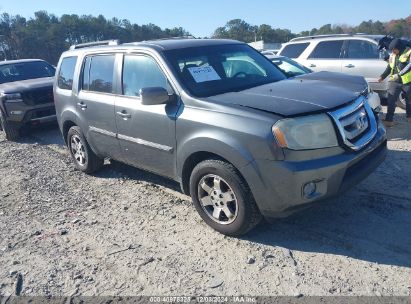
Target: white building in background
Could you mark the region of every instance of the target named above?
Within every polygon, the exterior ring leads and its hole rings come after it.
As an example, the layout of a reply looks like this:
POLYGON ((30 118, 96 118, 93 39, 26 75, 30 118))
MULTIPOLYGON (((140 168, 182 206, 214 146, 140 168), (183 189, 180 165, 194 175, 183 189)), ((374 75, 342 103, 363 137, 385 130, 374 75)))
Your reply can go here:
POLYGON ((259 41, 248 43, 249 45, 259 51, 266 50, 278 50, 281 48, 282 44, 283 43, 266 43, 262 40, 259 41))

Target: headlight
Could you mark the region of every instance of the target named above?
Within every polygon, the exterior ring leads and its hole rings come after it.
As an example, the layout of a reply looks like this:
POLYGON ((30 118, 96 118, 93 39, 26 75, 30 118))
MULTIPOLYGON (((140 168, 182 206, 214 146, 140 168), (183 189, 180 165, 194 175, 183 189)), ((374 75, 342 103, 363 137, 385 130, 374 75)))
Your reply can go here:
POLYGON ((329 117, 325 114, 321 114, 317 115, 313 115, 304 117, 292 118, 280 120, 273 126, 272 130, 277 142, 282 148, 286 148, 294 150, 301 150, 314 149, 338 146, 338 142, 333 125, 329 117))
POLYGON ((373 92, 369 93, 367 97, 367 101, 369 105, 374 112, 381 112, 381 103, 379 95, 376 93, 373 92))
POLYGON ((16 102, 23 102, 22 97, 20 93, 2 93, 1 96, 6 102, 11 102, 9 103, 16 102))

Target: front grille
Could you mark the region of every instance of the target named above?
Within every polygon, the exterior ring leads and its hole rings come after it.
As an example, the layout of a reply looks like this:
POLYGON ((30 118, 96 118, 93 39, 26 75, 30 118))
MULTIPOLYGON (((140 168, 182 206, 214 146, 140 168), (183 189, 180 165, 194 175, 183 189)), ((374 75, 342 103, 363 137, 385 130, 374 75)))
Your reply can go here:
POLYGON ((345 136, 349 141, 354 142, 368 129, 369 125, 369 121, 364 107, 362 107, 357 110, 351 114, 338 120, 344 129, 345 136))
POLYGON ((329 113, 333 119, 339 131, 341 137, 345 145, 353 150, 359 150, 366 146, 375 136, 377 132, 377 123, 374 115, 367 101, 366 97, 360 96, 358 99, 348 106, 329 113))
POLYGON ((54 100, 53 95, 53 89, 52 87, 48 87, 46 88, 34 89, 29 91, 22 94, 23 100, 26 104, 31 105, 37 105, 42 104, 53 103, 54 100))

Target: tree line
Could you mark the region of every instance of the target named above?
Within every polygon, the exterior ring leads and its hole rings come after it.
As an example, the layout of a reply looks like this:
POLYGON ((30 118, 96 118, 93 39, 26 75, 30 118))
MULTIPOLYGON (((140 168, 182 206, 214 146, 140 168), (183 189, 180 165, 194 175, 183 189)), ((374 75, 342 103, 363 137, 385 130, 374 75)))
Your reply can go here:
POLYGON ((241 19, 234 19, 227 22, 225 26, 217 28, 212 37, 232 39, 248 42, 259 40, 263 40, 266 42, 277 42, 281 43, 286 42, 293 38, 300 36, 331 34, 358 33, 391 35, 395 37, 411 37, 411 15, 404 19, 392 20, 384 23, 379 21, 364 21, 357 26, 339 25, 326 24, 319 28, 315 28, 296 34, 287 29, 274 28, 267 24, 257 25, 252 25, 241 19))
MULTIPOLYGON (((122 42, 129 42, 171 37, 186 36, 191 34, 181 27, 163 29, 154 24, 140 25, 132 23, 126 19, 107 19, 101 15, 97 16, 86 15, 66 14, 58 17, 45 11, 35 12, 34 17, 27 19, 19 15, 13 16, 7 13, 0 14, 0 59, 38 58, 44 59, 55 65, 62 52, 68 49, 70 45, 82 43, 112 39, 118 39, 122 42)), ((252 25, 241 19, 230 20, 223 26, 216 29, 211 37, 234 39, 246 42, 251 42, 257 40, 263 40, 267 42, 286 42, 293 38, 300 36, 327 34, 355 33, 380 34, 390 34, 396 37, 411 37, 411 16, 404 19, 393 20, 388 22, 372 21, 365 21, 357 26, 327 24, 321 27, 299 33, 293 33, 288 29, 274 28, 268 24, 252 25)))
POLYGON ((39 11, 34 14, 34 18, 27 19, 18 15, 14 16, 4 13, 0 15, 0 61, 3 54, 7 59, 32 58, 40 58, 46 60, 52 64, 56 64, 62 52, 68 49, 71 45, 75 44, 112 39, 118 39, 122 42, 131 42, 170 37, 185 36, 190 34, 180 27, 162 29, 156 25, 152 24, 143 25, 133 24, 129 20, 116 18, 108 19, 101 15, 97 16, 86 15, 80 16, 74 14, 58 17, 43 11, 39 11))

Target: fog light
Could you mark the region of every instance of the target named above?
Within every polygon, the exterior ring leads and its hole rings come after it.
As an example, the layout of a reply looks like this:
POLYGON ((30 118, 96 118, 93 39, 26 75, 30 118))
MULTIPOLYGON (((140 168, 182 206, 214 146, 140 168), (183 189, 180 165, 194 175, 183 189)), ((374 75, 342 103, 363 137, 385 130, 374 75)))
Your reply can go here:
POLYGON ((310 183, 305 184, 303 188, 303 194, 306 198, 310 198, 316 191, 316 183, 312 182, 308 182, 310 183))

